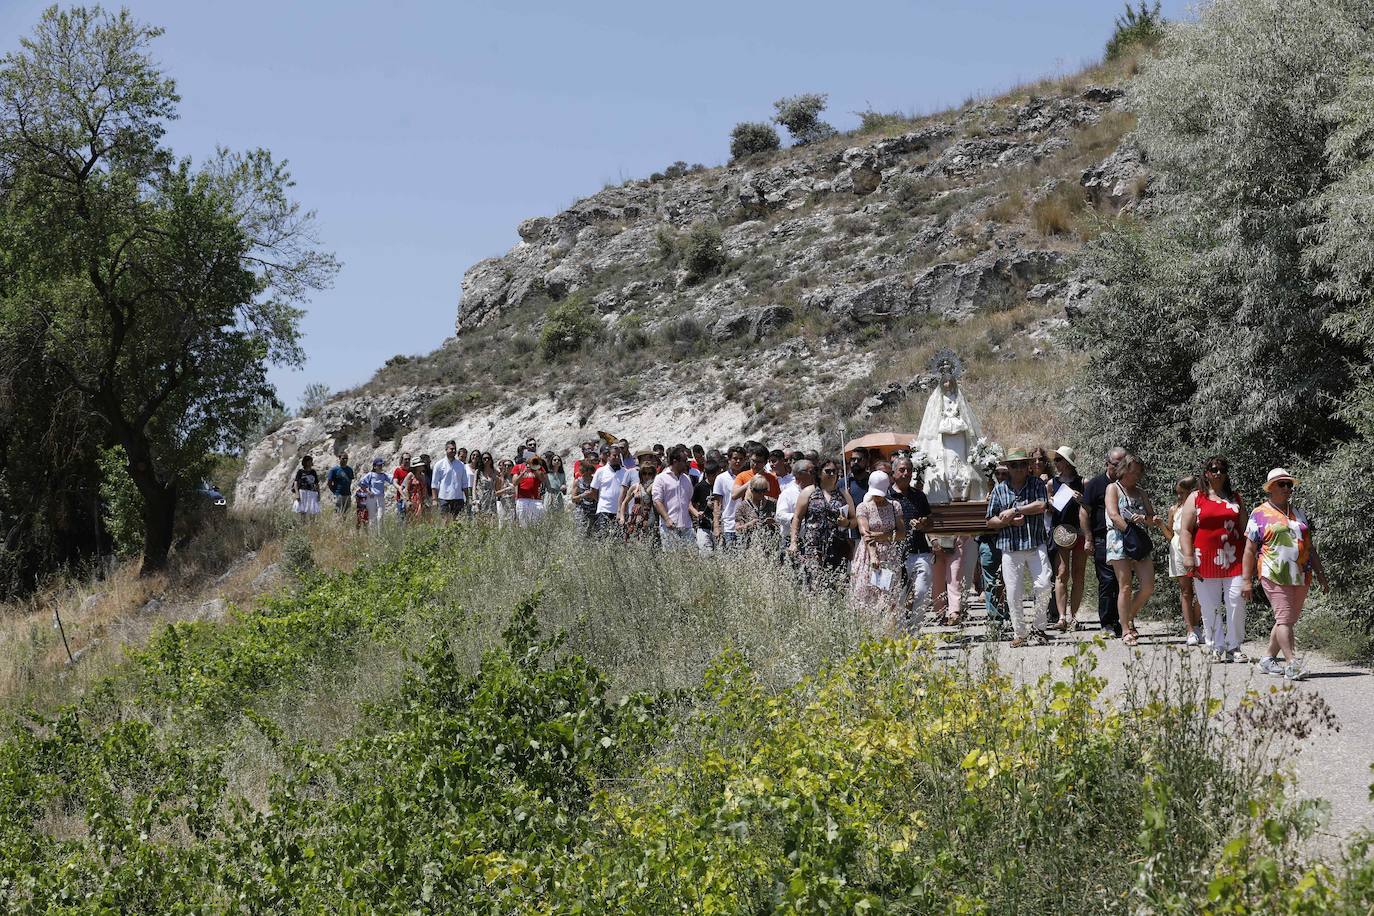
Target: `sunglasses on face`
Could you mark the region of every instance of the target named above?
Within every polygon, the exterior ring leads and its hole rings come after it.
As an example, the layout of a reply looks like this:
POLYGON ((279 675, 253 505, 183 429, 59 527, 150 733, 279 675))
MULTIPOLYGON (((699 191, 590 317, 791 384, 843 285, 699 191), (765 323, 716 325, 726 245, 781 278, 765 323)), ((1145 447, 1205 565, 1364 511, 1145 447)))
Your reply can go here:
POLYGON ((1274 487, 1291 490, 1294 486, 1293 481, 1284 481, 1276 481, 1273 485, 1274 487))
POLYGON ((1228 472, 1226 468, 1214 466, 1211 466, 1206 469, 1208 473, 1224 474, 1228 472))
POLYGON ((1029 461, 1013 461, 1006 464, 1010 468, 1021 468, 1029 466, 1029 461))
POLYGON ((821 473, 827 475, 833 475, 837 474, 837 469, 833 467, 827 467, 822 469, 821 473))

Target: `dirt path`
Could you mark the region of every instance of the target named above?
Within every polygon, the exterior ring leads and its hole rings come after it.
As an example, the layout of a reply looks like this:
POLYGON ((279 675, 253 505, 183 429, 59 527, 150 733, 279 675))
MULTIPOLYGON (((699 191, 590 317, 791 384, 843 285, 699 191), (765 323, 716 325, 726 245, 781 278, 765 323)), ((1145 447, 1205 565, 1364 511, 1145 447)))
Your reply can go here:
MULTIPOLYGON (((1374 829, 1374 803, 1370 798, 1374 759, 1374 672, 1336 662, 1316 652, 1306 652, 1304 659, 1309 678, 1294 685, 1294 689, 1318 694, 1332 710, 1340 730, 1320 730, 1303 743, 1294 764, 1299 796, 1329 800, 1331 814, 1319 838, 1322 846, 1334 848, 1355 832, 1374 829)), ((1125 680, 1128 661, 1136 651, 1143 665, 1165 664, 1164 650, 1202 653, 1186 647, 1173 622, 1141 621, 1142 641, 1134 650, 1115 639, 1109 640, 1099 654, 1098 673, 1107 678, 1109 691, 1119 688, 1125 680)), ((1095 621, 1074 634, 1059 635, 1052 645, 1011 649, 1007 641, 998 642, 998 659, 1003 668, 1029 680, 1052 670, 1082 642, 1090 642, 1100 633, 1095 621)), ((1262 673, 1254 663, 1212 665, 1216 695, 1230 702, 1239 699, 1249 687, 1262 690, 1286 687, 1286 681, 1262 673)), ((983 650, 985 629, 982 607, 974 605, 974 623, 958 630, 936 626, 932 631, 956 637, 950 651, 965 647, 976 656, 983 650)), ((1246 643, 1245 651, 1257 662, 1266 646, 1252 639, 1246 643)))

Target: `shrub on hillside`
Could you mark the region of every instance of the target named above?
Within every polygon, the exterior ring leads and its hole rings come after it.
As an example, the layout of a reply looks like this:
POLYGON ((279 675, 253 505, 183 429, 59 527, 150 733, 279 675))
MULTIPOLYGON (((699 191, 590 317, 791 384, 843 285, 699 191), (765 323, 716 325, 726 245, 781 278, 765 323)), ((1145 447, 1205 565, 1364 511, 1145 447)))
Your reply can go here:
POLYGON ((600 324, 590 312, 590 307, 584 296, 575 295, 551 307, 548 312, 538 342, 540 353, 545 359, 552 360, 581 348, 584 344, 599 335, 600 324))
POLYGON ((1141 0, 1134 9, 1127 1, 1124 13, 1116 19, 1114 31, 1106 46, 1105 60, 1110 62, 1133 50, 1147 50, 1155 47, 1163 38, 1165 21, 1161 13, 1161 0, 1155 0, 1153 6, 1147 6, 1145 0, 1141 0))
POLYGON ((754 154, 773 151, 780 148, 781 142, 778 134, 772 126, 763 122, 740 122, 734 128, 731 134, 730 153, 732 162, 754 154))
POLYGON ((856 113, 860 119, 859 134, 867 134, 877 132, 890 128, 906 126, 911 123, 911 119, 898 112, 882 112, 869 109, 856 113))
POLYGON ((688 282, 696 283, 719 272, 727 263, 720 230, 717 226, 707 223, 698 223, 689 233, 683 244, 683 263, 687 270, 688 282))
POLYGON ((805 93, 776 100, 774 104, 776 113, 773 120, 787 129, 796 145, 805 145, 834 136, 837 132, 831 125, 819 119, 819 115, 826 107, 828 96, 823 93, 805 93))

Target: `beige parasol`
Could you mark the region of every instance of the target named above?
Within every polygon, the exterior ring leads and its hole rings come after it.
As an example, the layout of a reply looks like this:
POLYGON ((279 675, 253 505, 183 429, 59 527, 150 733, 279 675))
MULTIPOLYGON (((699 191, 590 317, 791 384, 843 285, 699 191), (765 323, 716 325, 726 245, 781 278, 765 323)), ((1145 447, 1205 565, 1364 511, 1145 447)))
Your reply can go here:
POLYGON ((852 456, 854 452, 860 449, 875 451, 885 457, 889 457, 898 452, 909 448, 916 435, 912 433, 882 432, 868 434, 847 442, 844 446, 844 453, 847 458, 852 456))

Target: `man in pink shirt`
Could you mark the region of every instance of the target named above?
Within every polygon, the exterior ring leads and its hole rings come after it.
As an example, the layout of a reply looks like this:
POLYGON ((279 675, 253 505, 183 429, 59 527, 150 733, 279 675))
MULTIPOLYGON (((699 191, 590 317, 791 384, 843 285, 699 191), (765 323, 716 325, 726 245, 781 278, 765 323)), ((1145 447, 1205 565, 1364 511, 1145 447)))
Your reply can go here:
POLYGON ((690 452, 684 447, 676 446, 668 454, 669 468, 655 477, 651 489, 652 502, 659 519, 659 527, 663 549, 667 551, 678 549, 692 549, 695 545, 690 509, 693 487, 693 481, 689 471, 690 452))

